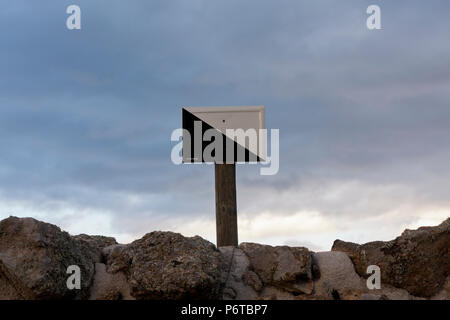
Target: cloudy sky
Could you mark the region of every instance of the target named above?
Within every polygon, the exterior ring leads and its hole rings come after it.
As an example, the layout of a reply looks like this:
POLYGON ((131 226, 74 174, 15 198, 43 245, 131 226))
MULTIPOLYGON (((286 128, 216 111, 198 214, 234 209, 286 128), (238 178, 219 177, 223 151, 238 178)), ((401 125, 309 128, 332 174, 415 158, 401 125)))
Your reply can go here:
POLYGON ((0 14, 0 220, 9 216, 30 216, 56 224, 71 233, 88 233, 115 236, 120 242, 129 242, 153 230, 170 230, 215 240, 214 178, 212 165, 174 165, 170 160, 172 130, 181 127, 181 106, 266 105, 267 128, 280 128, 280 172, 274 176, 261 176, 256 165, 239 165, 237 171, 238 207, 240 240, 273 244, 303 245, 315 250, 328 250, 336 238, 357 242, 392 239, 406 228, 437 224, 450 215, 450 5, 447 0, 415 1, 241 0, 164 0, 144 1, 94 0, 44 1, 2 0, 0 14), (369 31, 366 27, 366 9, 371 3, 381 6, 382 30, 369 31), (82 13, 82 29, 71 31, 66 28, 66 8, 72 4, 80 5, 82 13))

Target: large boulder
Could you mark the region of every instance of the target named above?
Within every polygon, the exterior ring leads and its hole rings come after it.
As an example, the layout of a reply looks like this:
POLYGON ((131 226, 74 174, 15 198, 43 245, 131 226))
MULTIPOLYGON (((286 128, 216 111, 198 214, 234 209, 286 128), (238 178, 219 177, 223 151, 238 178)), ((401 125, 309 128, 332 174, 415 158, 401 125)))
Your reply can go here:
POLYGON ((320 252, 313 254, 313 265, 319 271, 315 282, 314 295, 319 298, 330 300, 351 299, 358 299, 361 293, 366 290, 365 285, 359 276, 358 276, 350 259, 344 252, 320 252))
POLYGON ((85 244, 72 238, 68 233, 62 231, 56 226, 29 218, 10 217, 0 222, 0 277, 8 280, 9 284, 17 288, 17 292, 9 297, 2 297, 6 299, 26 299, 30 298, 39 299, 81 299, 87 297, 94 273, 94 259, 95 253, 93 249, 85 244), (67 279, 71 275, 67 273, 67 268, 72 265, 77 265, 81 271, 81 290, 68 290, 67 285, 67 279))
POLYGON ((410 294, 420 297, 430 297, 441 291, 449 275, 450 269, 450 218, 438 226, 434 227, 422 227, 416 230, 406 230, 397 239, 386 242, 378 241, 361 245, 353 243, 336 240, 333 245, 332 250, 346 252, 353 262, 357 273, 363 277, 367 277, 366 269, 370 265, 376 265, 381 268, 381 284, 388 284, 398 288, 406 289, 410 294))
POLYGON ((89 244, 93 247, 101 249, 112 245, 116 245, 117 244, 116 239, 112 237, 108 237, 99 235, 94 235, 80 234, 72 237, 77 240, 83 241, 89 244))
POLYGON ((32 291, 22 283, 22 281, 12 274, 4 264, 0 260, 0 300, 31 300, 35 298, 35 297, 32 291))
POLYGON ((112 273, 108 273, 106 270, 106 265, 102 263, 95 263, 95 270, 96 270, 93 284, 90 291, 90 300, 134 300, 131 294, 130 286, 124 273, 120 272, 112 273))
POLYGON ((247 256, 250 264, 249 269, 257 275, 265 287, 274 287, 291 293, 295 295, 304 294, 309 294, 313 291, 312 270, 312 262, 311 253, 307 248, 299 247, 277 246, 276 247, 252 243, 242 243, 239 247, 247 256))
POLYGON ((117 245, 116 239, 112 237, 101 236, 99 235, 95 235, 79 234, 81 235, 72 236, 72 238, 78 242, 85 249, 84 252, 89 254, 90 258, 96 263, 103 262, 103 249, 112 246, 117 245))
POLYGON ((128 245, 117 245, 105 249, 107 272, 113 274, 121 272, 127 277, 131 292, 131 296, 137 299, 214 299, 218 297, 220 286, 220 254, 213 244, 197 236, 188 238, 174 232, 152 232, 128 245))
POLYGON ((226 300, 243 300, 256 299, 263 288, 263 284, 260 278, 254 271, 250 270, 250 263, 248 258, 241 249, 230 246, 219 247, 219 249, 222 255, 222 277, 221 281, 222 293, 222 298, 226 300))

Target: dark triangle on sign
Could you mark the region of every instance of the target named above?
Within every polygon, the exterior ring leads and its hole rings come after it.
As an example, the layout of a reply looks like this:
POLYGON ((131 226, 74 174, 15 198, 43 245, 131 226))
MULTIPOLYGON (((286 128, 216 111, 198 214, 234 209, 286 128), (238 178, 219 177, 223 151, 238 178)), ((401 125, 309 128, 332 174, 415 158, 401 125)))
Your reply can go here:
MULTIPOLYGON (((188 131, 191 137, 190 153, 191 157, 190 159, 187 159, 183 156, 183 162, 204 162, 203 155, 201 161, 198 159, 194 159, 195 152, 194 141, 197 139, 194 135, 194 125, 195 121, 200 121, 202 124, 202 129, 201 136, 200 140, 202 141, 202 154, 204 149, 213 141, 203 141, 203 137, 205 132, 210 129, 215 130, 217 134, 221 136, 223 140, 223 150, 222 154, 224 159, 215 159, 219 163, 225 163, 226 155, 226 145, 233 145, 234 151, 234 162, 250 162, 250 160, 260 162, 262 161, 262 159, 249 150, 228 137, 224 134, 196 116, 184 108, 182 110, 182 128, 188 131), (239 154, 245 154, 244 159, 238 159, 239 154)), ((185 144, 183 143, 183 154, 184 156, 184 152, 185 144)), ((213 152, 212 157, 216 156, 213 152)))

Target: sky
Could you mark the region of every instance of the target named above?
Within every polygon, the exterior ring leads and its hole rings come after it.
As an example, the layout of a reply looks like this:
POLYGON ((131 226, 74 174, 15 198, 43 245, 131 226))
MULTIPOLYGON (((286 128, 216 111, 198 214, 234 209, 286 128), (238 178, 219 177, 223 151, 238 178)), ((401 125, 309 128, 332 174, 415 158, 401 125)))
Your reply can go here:
POLYGON ((173 165, 169 154, 176 143, 170 140, 172 131, 181 127, 181 107, 186 106, 220 106, 265 105, 267 128, 280 129, 280 170, 276 176, 260 176, 258 165, 237 165, 237 189, 239 240, 277 245, 305 246, 313 250, 329 250, 335 238, 359 243, 393 239, 405 229, 438 224, 450 216, 450 7, 449 1, 278 0, 172 0, 136 1, 102 0, 40 1, 2 0, 0 14, 0 220, 10 216, 31 217, 55 224, 72 234, 84 233, 114 236, 119 242, 128 243, 154 230, 176 231, 188 236, 199 235, 215 243, 214 167, 209 165, 173 165), (372 3, 381 7, 381 30, 368 30, 366 9, 372 3), (81 30, 68 30, 66 8, 74 3, 81 8, 81 30))

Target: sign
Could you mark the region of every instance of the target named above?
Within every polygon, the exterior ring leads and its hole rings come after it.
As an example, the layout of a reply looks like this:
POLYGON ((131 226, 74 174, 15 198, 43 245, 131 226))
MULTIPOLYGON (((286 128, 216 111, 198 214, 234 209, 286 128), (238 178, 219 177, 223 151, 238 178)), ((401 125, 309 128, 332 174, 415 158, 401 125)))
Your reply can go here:
POLYGON ((266 161, 267 144, 267 133, 265 125, 265 110, 264 106, 246 106, 242 107, 186 107, 182 108, 183 148, 183 162, 188 163, 200 162, 201 163, 216 163, 216 164, 244 162, 262 162, 266 161))

